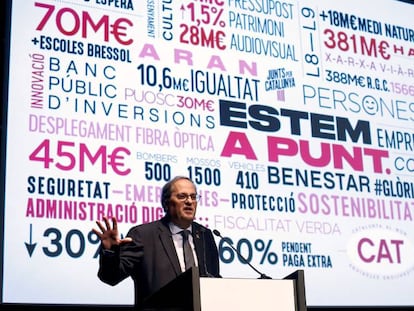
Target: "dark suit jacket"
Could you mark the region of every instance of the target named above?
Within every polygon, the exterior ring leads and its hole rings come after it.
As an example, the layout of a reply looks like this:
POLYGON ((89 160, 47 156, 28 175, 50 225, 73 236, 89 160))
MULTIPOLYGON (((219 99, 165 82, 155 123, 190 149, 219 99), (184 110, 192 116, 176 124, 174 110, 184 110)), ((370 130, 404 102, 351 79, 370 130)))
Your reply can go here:
MULTIPOLYGON (((125 244, 114 250, 113 254, 105 254, 101 252, 98 276, 104 282, 114 286, 129 276, 133 278, 135 289, 135 304, 139 307, 145 298, 152 294, 174 279, 182 273, 170 231, 168 225, 168 221, 165 217, 160 220, 153 222, 136 226, 130 229, 127 236, 132 238, 133 242, 125 244)), ((211 230, 197 223, 193 222, 192 229, 192 233, 199 265, 199 270, 200 276, 220 277, 219 270, 219 266, 218 251, 211 230)))

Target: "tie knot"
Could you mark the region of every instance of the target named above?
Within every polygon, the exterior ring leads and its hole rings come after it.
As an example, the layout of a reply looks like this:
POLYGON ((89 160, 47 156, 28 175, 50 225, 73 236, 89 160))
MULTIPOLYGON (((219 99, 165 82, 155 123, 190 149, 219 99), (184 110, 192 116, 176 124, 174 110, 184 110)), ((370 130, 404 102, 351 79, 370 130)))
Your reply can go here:
POLYGON ((184 230, 182 231, 181 232, 182 237, 183 235, 183 239, 184 241, 188 240, 188 235, 189 237, 190 231, 188 230, 184 230))

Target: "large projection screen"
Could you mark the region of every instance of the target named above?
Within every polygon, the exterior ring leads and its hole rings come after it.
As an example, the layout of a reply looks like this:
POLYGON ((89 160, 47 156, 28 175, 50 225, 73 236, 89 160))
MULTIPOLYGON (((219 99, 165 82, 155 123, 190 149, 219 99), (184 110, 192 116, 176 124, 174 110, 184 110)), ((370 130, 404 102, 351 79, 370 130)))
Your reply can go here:
POLYGON ((307 304, 313 306, 414 306, 414 125, 414 6, 407 3, 388 0, 365 1, 187 0, 180 1, 38 0, 13 0, 11 13, 8 84, 2 147, 5 154, 1 302, 7 304, 133 305, 132 281, 127 280, 113 288, 97 279, 99 241, 90 229, 104 216, 116 216, 123 235, 133 226, 158 219, 164 215, 159 202, 160 188, 174 175, 189 175, 196 183, 201 196, 196 221, 220 232, 224 238, 215 240, 219 248, 222 276, 226 278, 258 278, 257 274, 226 243, 232 243, 255 268, 273 278, 281 278, 301 268, 305 273, 307 304))

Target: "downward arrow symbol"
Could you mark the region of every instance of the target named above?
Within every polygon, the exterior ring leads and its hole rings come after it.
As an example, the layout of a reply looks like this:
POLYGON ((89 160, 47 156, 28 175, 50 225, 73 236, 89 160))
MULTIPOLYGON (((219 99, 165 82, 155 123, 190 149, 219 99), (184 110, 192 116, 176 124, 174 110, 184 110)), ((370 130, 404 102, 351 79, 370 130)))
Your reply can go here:
POLYGON ((30 224, 30 232, 29 232, 30 234, 29 243, 25 242, 26 247, 28 251, 30 257, 31 257, 36 246, 36 243, 32 243, 32 224, 30 224))

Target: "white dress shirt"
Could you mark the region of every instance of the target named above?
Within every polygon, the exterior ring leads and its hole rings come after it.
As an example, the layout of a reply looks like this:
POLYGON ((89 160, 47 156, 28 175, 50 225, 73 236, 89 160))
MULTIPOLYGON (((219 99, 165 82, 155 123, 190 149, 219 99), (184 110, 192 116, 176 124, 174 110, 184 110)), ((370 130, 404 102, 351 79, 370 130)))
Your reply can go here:
MULTIPOLYGON (((169 225, 176 251, 180 264, 180 266, 183 273, 185 270, 185 264, 183 250, 183 238, 181 234, 181 231, 186 230, 182 229, 174 224, 170 222, 169 225)), ((193 256, 195 261, 195 263, 198 267, 198 260, 195 251, 194 243, 192 235, 190 234, 188 238, 191 248, 193 252, 193 256)), ((191 227, 191 226, 186 229, 191 232, 192 232, 191 227)))

